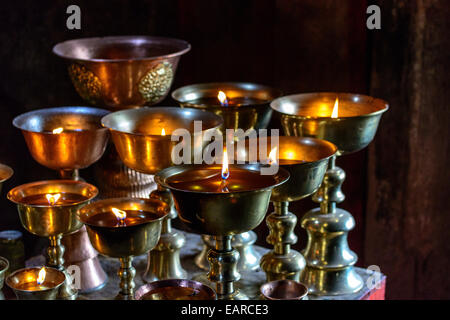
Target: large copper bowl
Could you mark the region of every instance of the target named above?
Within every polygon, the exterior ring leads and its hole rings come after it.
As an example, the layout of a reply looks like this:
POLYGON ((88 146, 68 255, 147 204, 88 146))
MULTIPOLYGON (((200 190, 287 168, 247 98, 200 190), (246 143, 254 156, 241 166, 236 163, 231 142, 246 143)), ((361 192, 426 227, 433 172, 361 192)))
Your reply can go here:
POLYGON ((25 113, 16 117, 13 121, 13 125, 21 130, 31 154, 34 159, 43 166, 56 170, 72 170, 85 168, 98 161, 103 154, 105 150, 109 135, 108 130, 102 127, 100 121, 102 117, 109 113, 109 111, 95 108, 76 106, 62 107, 41 109, 25 113), (64 128, 61 133, 53 133, 53 129, 64 128))
POLYGON ((76 90, 81 97, 90 104, 107 108, 111 110, 116 110, 138 106, 155 104, 164 99, 168 93, 174 77, 180 56, 190 50, 190 44, 185 41, 170 38, 143 36, 112 36, 104 37, 75 39, 59 43, 53 47, 53 53, 67 60, 69 75, 76 90))

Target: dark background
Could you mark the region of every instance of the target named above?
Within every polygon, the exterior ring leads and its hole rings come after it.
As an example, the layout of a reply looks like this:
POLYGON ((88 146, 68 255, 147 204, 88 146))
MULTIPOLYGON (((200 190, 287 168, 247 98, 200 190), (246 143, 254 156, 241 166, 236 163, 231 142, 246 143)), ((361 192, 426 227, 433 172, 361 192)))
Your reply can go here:
MULTIPOLYGON (((51 48, 58 42, 78 37, 143 34, 181 38, 191 43, 192 50, 182 57, 172 89, 198 82, 221 81, 249 81, 279 87, 285 94, 316 91, 336 91, 369 94, 387 100, 391 108, 383 117, 375 140, 368 149, 340 158, 337 163, 348 173, 342 189, 348 198, 340 206, 353 214, 358 224, 349 236, 350 247, 359 255, 358 266, 378 265, 387 276, 387 298, 397 299, 450 298, 450 278, 447 274, 450 257, 448 194, 449 124, 450 5, 447 0, 387 1, 340 0, 242 0, 78 1, 16 1, 2 2, 0 12, 0 162, 12 166, 16 173, 4 186, 1 199, 0 230, 13 229, 23 230, 28 257, 42 249, 42 243, 21 228, 15 206, 5 199, 6 192, 14 186, 27 182, 55 177, 55 173, 37 164, 30 156, 20 132, 11 125, 12 119, 21 113, 39 108, 66 105, 85 105, 73 88, 63 62, 51 53, 51 48), (373 3, 379 4, 382 14, 382 30, 366 29, 366 7, 373 3), (81 7, 82 30, 67 30, 66 25, 66 7, 74 3, 81 7)), ((300 216, 315 205, 309 198, 291 205, 291 210, 300 216)), ((302 249, 306 242, 305 232, 298 226, 299 241, 295 248, 302 249)), ((257 229, 260 244, 265 245, 266 227, 264 223, 257 229)), ((168 98, 159 105, 176 105, 168 98)), ((82 176, 90 182, 89 169, 82 176)), ((271 126, 278 125, 274 118, 271 126)))

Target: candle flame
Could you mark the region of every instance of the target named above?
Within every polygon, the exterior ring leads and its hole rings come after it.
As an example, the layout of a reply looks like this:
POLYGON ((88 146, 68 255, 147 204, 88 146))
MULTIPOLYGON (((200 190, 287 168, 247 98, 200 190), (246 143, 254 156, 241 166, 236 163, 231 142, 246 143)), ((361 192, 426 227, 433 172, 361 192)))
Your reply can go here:
POLYGON ((274 147, 269 154, 269 164, 272 164, 277 163, 277 147, 274 147))
POLYGON ((61 194, 59 193, 55 194, 46 194, 46 198, 50 205, 54 205, 58 201, 61 196, 61 194))
POLYGON ((166 134, 164 127, 163 129, 162 127, 161 136, 165 136, 166 134))
POLYGON ((61 127, 53 129, 52 133, 55 134, 59 134, 63 132, 65 130, 61 127))
POLYGON ((228 179, 228 178, 230 174, 228 166, 228 157, 226 147, 223 152, 222 170, 221 176, 222 174, 222 179, 224 180, 228 179))
POLYGON ((339 101, 337 97, 333 108, 333 110, 331 116, 331 118, 338 118, 338 109, 339 101))
POLYGON ((45 267, 42 267, 39 272, 38 274, 37 283, 38 285, 42 284, 45 280, 46 274, 45 267))
POLYGON ((226 92, 220 91, 219 92, 217 97, 222 106, 228 106, 228 102, 227 97, 225 93, 226 92))
POLYGON ((119 224, 123 224, 126 217, 126 211, 121 210, 117 208, 112 208, 112 212, 114 213, 116 217, 119 222, 119 224))

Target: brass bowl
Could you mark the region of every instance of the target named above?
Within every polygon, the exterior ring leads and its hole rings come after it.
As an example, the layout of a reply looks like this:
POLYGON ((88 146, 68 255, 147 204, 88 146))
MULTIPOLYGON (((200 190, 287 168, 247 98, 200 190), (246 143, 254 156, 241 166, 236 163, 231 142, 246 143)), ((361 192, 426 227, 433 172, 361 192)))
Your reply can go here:
MULTIPOLYGON (((279 141, 278 148, 279 159, 286 160, 304 160, 304 163, 280 164, 281 167, 289 172, 290 176, 289 180, 285 183, 273 189, 272 193, 271 200, 276 202, 295 201, 302 199, 314 193, 320 187, 328 165, 328 160, 337 152, 337 147, 333 144, 327 141, 319 139, 303 137, 278 136, 279 141)), ((273 142, 271 138, 257 138, 256 141, 258 147, 260 143, 267 145, 267 157, 259 160, 263 163, 268 162, 268 155, 273 142)), ((254 139, 246 140, 246 146, 245 153, 248 153, 248 145, 254 139)))
POLYGON ((77 210, 82 207, 98 195, 98 189, 94 186, 85 182, 70 180, 48 180, 29 183, 18 186, 9 191, 7 195, 8 199, 17 204, 20 219, 23 226, 26 230, 33 234, 44 237, 48 237, 75 232, 84 225, 77 219, 77 210), (25 197, 40 194, 46 194, 48 193, 72 193, 86 196, 85 200, 69 204, 53 205, 34 205, 28 204, 23 201, 25 197))
POLYGON ((73 106, 68 107, 62 107, 41 109, 25 113, 16 117, 13 121, 13 125, 22 131, 29 150, 33 158, 42 165, 51 169, 58 170, 67 170, 82 169, 89 166, 100 159, 104 152, 106 147, 109 135, 108 130, 102 127, 100 121, 102 117, 109 113, 107 110, 87 107, 73 106), (63 132, 54 134, 53 130, 59 128, 64 128, 63 132))
POLYGON ((301 136, 318 138, 332 142, 338 147, 337 155, 341 155, 358 151, 367 146, 373 140, 382 114, 388 110, 388 104, 383 100, 360 94, 340 93, 324 92, 322 93, 312 93, 298 94, 286 96, 274 100, 271 104, 271 108, 277 112, 280 116, 282 125, 286 135, 291 136, 301 136), (332 111, 337 97, 339 100, 339 105, 338 118, 331 118, 332 111))
POLYGON ((14 172, 12 168, 6 165, 2 164, 0 164, 0 191, 2 190, 3 182, 7 181, 13 174, 14 172))
POLYGON ((281 91, 270 87, 258 84, 242 82, 220 82, 216 83, 206 83, 189 85, 177 89, 172 92, 172 98, 178 102, 181 107, 190 107, 213 112, 224 119, 223 125, 219 128, 224 135, 226 129, 242 129, 245 131, 251 128, 256 129, 262 129, 267 127, 271 117, 272 111, 269 104, 273 100, 281 96, 281 91), (218 100, 215 105, 207 105, 194 102, 199 99, 208 98, 217 99, 218 91, 220 90, 224 91, 228 98, 254 98, 262 101, 260 103, 237 106, 221 106, 218 100))
POLYGON ((304 300, 308 293, 308 288, 300 282, 292 280, 285 279, 283 280, 277 280, 266 283, 262 285, 260 289, 261 293, 265 299, 270 300, 304 300))
MULTIPOLYGON (((258 188, 254 190, 224 193, 216 192, 188 191, 175 188, 168 183, 169 177, 195 169, 209 169, 220 170, 222 165, 180 165, 167 168, 159 172, 155 176, 155 181, 162 186, 171 190, 173 196, 180 220, 188 227, 194 231, 203 234, 215 236, 220 236, 233 235, 252 230, 262 222, 267 211, 272 190, 274 188, 288 180, 290 174, 281 168, 273 177, 274 183, 263 188, 258 188)), ((232 172, 233 168, 250 170, 259 172, 260 165, 230 165, 229 167, 232 172)))
POLYGON ((45 267, 46 273, 45 281, 41 284, 48 288, 44 290, 30 290, 22 289, 20 286, 25 283, 37 280, 41 267, 33 267, 31 268, 19 269, 8 276, 6 283, 14 292, 19 300, 54 300, 57 298, 58 290, 67 278, 63 272, 51 267, 45 267))
POLYGON ((193 135, 195 120, 202 121, 202 134, 208 134, 216 130, 222 123, 222 119, 218 116, 212 113, 189 108, 182 109, 175 107, 143 107, 145 108, 132 109, 115 112, 105 116, 102 120, 102 124, 106 127, 110 129, 113 142, 120 157, 126 166, 140 172, 148 174, 154 174, 162 169, 173 165, 172 158, 172 149, 180 142, 171 140, 171 135, 174 130, 182 128, 187 129, 191 134, 192 151, 196 148, 202 148, 210 142, 203 142, 201 134, 193 135), (162 128, 164 128, 166 135, 161 135, 162 128))
POLYGON ((9 267, 9 261, 5 258, 0 256, 0 297, 1 295, 1 291, 3 287, 4 283, 5 276, 8 271, 9 267))
POLYGON ((168 279, 166 280, 162 280, 151 282, 140 287, 135 293, 135 299, 138 300, 218 300, 215 291, 211 288, 203 283, 191 280, 179 279, 168 279), (151 296, 147 298, 145 296, 151 293, 151 296))
POLYGON ((111 198, 94 202, 82 208, 79 212, 78 219, 86 225, 89 238, 94 248, 100 253, 109 257, 118 258, 141 255, 149 251, 155 247, 159 240, 161 229, 161 222, 165 218, 169 211, 169 206, 160 200, 152 199, 130 198, 111 198), (110 212, 113 207, 122 210, 141 210, 148 215, 152 217, 158 217, 140 224, 123 227, 112 227, 95 225, 89 223, 89 218, 103 212, 110 212))
POLYGON ((74 86, 79 95, 88 103, 96 106, 105 107, 111 110, 117 110, 139 106, 155 104, 164 99, 169 92, 175 73, 181 55, 189 51, 191 46, 187 41, 169 38, 144 36, 110 36, 105 37, 74 39, 56 44, 53 48, 53 53, 67 61, 69 65, 68 72, 74 86))

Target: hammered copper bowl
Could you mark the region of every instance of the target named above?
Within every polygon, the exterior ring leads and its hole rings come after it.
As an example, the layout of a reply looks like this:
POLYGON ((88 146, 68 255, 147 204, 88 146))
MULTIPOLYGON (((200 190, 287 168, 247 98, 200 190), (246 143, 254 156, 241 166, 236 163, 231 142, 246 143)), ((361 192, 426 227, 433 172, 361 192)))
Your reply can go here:
POLYGON ((156 104, 165 98, 168 93, 175 75, 176 69, 181 55, 189 51, 191 46, 187 41, 170 38, 133 35, 135 36, 116 36, 74 39, 56 44, 53 48, 53 52, 58 56, 65 59, 69 63, 68 72, 73 84, 79 95, 87 102, 96 106, 106 107, 111 110, 117 110, 139 106, 156 104))
POLYGON ((219 82, 217 83, 204 83, 185 86, 177 89, 172 92, 172 98, 178 102, 181 107, 187 107, 196 108, 213 112, 223 118, 224 122, 220 129, 224 135, 226 129, 242 129, 245 131, 252 128, 256 130, 267 128, 272 115, 272 111, 269 104, 273 100, 281 96, 281 91, 267 86, 253 83, 239 82, 219 82), (210 98, 217 99, 217 95, 219 90, 224 91, 229 99, 238 98, 250 98, 259 99, 258 103, 239 106, 221 106, 218 100, 217 103, 209 105, 198 103, 199 99, 210 98))
POLYGON ((270 105, 273 110, 280 116, 281 122, 286 135, 291 136, 301 136, 317 138, 329 141, 335 144, 338 148, 337 156, 358 151, 366 147, 373 140, 380 120, 383 113, 388 110, 388 104, 383 100, 360 94, 325 92, 320 93, 308 93, 285 96, 274 100, 270 105), (339 101, 338 118, 331 118, 332 111, 337 97, 339 101))
POLYGON ((191 134, 191 150, 202 149, 210 142, 203 140, 202 135, 214 133, 222 123, 222 119, 218 116, 210 112, 204 112, 196 109, 188 108, 183 109, 176 107, 143 107, 143 108, 124 110, 115 112, 105 116, 102 120, 102 124, 106 127, 110 129, 113 142, 120 157, 127 167, 142 173, 153 174, 173 164, 172 151, 177 144, 186 142, 172 141, 171 136, 175 134, 175 130, 180 129, 184 129, 191 134), (201 134, 194 134, 194 121, 201 121, 202 130, 201 134), (166 131, 162 137, 162 129, 166 131))
POLYGON ((54 170, 67 170, 82 169, 87 167, 99 160, 105 151, 109 135, 108 129, 102 127, 100 121, 102 117, 109 113, 109 111, 101 109, 79 106, 68 106, 64 107, 49 108, 36 110, 19 115, 13 121, 13 125, 22 131, 24 137, 29 150, 33 158, 39 163, 44 166, 54 170), (63 128, 62 133, 53 133, 53 129, 63 128))

